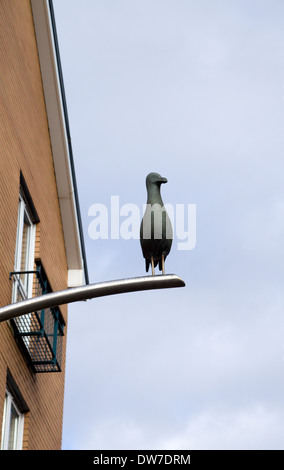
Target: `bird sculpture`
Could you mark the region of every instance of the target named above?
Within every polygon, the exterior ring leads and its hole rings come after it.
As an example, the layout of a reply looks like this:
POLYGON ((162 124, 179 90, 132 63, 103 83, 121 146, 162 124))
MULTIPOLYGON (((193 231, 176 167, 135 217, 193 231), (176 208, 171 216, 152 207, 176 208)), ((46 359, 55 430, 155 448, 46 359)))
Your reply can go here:
POLYGON ((152 172, 146 177, 147 199, 146 209, 141 222, 140 231, 140 241, 143 255, 145 259, 146 269, 147 273, 151 263, 152 275, 155 274, 155 267, 158 265, 160 271, 165 275, 165 261, 171 249, 173 234, 171 222, 163 203, 160 191, 161 184, 167 183, 167 179, 161 176, 157 173, 152 172))

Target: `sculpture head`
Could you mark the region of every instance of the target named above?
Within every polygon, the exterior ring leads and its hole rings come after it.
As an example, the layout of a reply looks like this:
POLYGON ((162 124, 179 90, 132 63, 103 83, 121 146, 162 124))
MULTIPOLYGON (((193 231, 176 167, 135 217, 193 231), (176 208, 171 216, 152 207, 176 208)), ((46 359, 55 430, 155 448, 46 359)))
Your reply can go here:
POLYGON ((152 172, 148 174, 146 178, 146 186, 147 188, 154 184, 158 185, 159 186, 164 183, 167 183, 167 179, 163 177, 157 173, 153 172, 152 172))

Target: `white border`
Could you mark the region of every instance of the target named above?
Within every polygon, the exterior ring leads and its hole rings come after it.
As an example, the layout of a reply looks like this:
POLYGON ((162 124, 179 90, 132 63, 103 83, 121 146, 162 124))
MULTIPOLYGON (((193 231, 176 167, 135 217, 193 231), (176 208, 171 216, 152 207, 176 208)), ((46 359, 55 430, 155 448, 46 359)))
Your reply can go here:
POLYGON ((39 56, 46 106, 49 128, 57 185, 59 201, 61 213, 68 267, 68 287, 75 287, 85 284, 84 273, 84 265, 77 212, 76 208, 75 195, 69 154, 65 120, 64 116, 61 91, 54 42, 53 32, 50 15, 49 5, 47 0, 31 0, 39 56))

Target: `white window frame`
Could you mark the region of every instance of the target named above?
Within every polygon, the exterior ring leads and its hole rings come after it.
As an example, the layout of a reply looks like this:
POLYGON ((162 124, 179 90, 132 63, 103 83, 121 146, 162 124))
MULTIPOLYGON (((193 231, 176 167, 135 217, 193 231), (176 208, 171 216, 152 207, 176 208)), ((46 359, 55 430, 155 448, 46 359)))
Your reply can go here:
POLYGON ((20 412, 11 393, 7 388, 6 392, 4 408, 2 427, 1 450, 22 450, 23 444, 24 422, 24 414, 20 412), (11 418, 12 406, 17 414, 16 428, 12 445, 9 449, 10 426, 11 422, 11 418))
MULTIPOLYGON (((20 191, 19 199, 18 220, 15 259, 14 270, 17 272, 22 270, 27 271, 32 271, 34 267, 35 240, 36 232, 36 225, 32 221, 28 207, 20 191), (27 255, 26 263, 23 269, 21 264, 22 258, 22 248, 24 225, 25 218, 28 222, 29 226, 28 236, 27 255)), ((22 298, 25 299, 32 297, 32 282, 33 276, 26 274, 24 283, 18 274, 14 278, 13 295, 12 302, 17 301, 17 290, 20 290, 22 298)))

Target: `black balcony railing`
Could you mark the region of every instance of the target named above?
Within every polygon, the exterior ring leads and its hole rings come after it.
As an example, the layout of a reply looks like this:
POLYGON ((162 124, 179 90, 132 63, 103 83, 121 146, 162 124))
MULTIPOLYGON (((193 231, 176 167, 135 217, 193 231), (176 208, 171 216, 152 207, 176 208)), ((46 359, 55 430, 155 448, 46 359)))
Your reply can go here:
MULTIPOLYGON (((29 364, 34 372, 60 372, 62 364, 62 344, 63 340, 65 323, 61 313, 59 307, 53 307, 40 310, 30 314, 26 314, 11 320, 13 326, 15 337, 22 348, 27 358, 29 364)), ((10 279, 13 279, 14 301, 18 302, 27 298, 25 285, 29 285, 32 290, 32 297, 43 295, 51 291, 48 282, 41 264, 37 262, 37 269, 34 271, 28 271, 14 272, 10 273, 10 279)))

